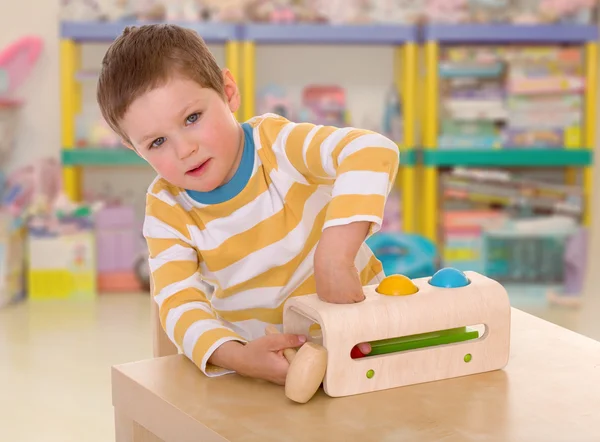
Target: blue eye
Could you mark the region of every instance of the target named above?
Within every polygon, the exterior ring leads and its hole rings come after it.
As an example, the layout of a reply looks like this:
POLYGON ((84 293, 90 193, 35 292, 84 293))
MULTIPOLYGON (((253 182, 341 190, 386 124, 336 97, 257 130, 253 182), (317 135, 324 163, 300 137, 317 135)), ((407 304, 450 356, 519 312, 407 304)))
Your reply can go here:
POLYGON ((151 147, 158 147, 164 143, 165 142, 165 138, 164 137, 160 137, 155 140, 154 141, 151 145, 151 147))
POLYGON ((186 122, 186 123, 191 124, 193 124, 198 121, 199 117, 200 117, 200 113, 194 113, 187 117, 186 122))

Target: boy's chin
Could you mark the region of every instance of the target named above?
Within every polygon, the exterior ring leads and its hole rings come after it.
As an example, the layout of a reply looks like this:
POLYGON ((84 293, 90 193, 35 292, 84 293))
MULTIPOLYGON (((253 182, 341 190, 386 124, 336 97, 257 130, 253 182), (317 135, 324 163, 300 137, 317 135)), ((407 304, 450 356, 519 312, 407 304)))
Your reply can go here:
POLYGON ((210 179, 197 180, 193 180, 197 182, 189 182, 188 180, 187 186, 183 186, 188 190, 205 193, 207 192, 211 192, 222 186, 224 184, 223 180, 222 180, 212 178, 210 179))

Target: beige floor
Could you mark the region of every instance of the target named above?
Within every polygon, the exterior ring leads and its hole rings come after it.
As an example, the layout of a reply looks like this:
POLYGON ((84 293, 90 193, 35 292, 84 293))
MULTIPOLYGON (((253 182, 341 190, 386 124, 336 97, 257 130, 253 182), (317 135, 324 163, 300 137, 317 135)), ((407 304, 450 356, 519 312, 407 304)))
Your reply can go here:
MULTIPOLYGON (((114 440, 110 385, 110 369, 112 365, 151 357, 149 303, 147 295, 103 295, 95 302, 64 302, 24 303, 0 311, 0 441, 29 442, 106 442, 114 440)), ((559 308, 536 307, 521 300, 512 304, 518 307, 563 326, 589 335, 600 340, 600 321, 595 321, 600 309, 591 312, 587 309, 578 310, 559 308)))

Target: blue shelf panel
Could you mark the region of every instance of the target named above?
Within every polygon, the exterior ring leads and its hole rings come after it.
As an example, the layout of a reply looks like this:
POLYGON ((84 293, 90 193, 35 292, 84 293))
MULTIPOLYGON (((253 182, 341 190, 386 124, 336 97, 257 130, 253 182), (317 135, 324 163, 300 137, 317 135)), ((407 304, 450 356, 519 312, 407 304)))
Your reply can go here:
POLYGON ((477 24, 444 25, 443 24, 426 26, 424 30, 424 41, 437 41, 444 44, 478 43, 483 44, 538 43, 556 44, 565 43, 583 43, 599 39, 597 26, 563 24, 547 25, 523 25, 501 24, 483 25, 477 24))
MULTIPOLYGON (((110 42, 117 38, 123 31, 126 26, 140 26, 145 24, 164 23, 160 22, 123 21, 111 22, 61 22, 61 38, 70 39, 83 42, 110 42)), ((232 24, 217 23, 171 22, 170 23, 195 30, 207 43, 223 43, 232 40, 238 39, 240 33, 238 25, 232 24)))
POLYGON ((258 43, 283 44, 344 44, 385 45, 397 45, 409 42, 417 42, 419 35, 418 28, 414 26, 384 25, 340 25, 318 24, 249 24, 241 27, 241 38, 258 43))

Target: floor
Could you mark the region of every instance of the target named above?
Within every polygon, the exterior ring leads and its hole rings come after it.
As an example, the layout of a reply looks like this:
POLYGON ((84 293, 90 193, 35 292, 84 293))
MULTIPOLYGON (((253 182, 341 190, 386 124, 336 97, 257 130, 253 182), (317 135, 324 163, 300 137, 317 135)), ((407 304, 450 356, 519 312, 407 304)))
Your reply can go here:
MULTIPOLYGON (((102 295, 95 301, 24 303, 0 310, 0 440, 26 442, 106 442, 114 440, 110 382, 110 366, 151 357, 149 295, 141 294, 102 295)), ((600 340, 600 323, 594 320, 600 310, 591 300, 581 309, 548 306, 537 293, 513 287, 509 292, 513 306, 537 315, 545 319, 600 340)))

